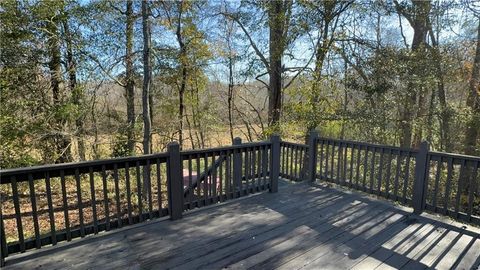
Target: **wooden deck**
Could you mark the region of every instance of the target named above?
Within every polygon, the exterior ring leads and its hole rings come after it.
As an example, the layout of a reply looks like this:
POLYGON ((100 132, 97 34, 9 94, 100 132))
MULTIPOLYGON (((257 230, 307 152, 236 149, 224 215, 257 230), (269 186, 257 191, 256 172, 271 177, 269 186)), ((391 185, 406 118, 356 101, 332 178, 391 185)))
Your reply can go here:
POLYGON ((423 269, 427 268, 446 269, 477 269, 480 264, 480 230, 446 219, 441 219, 428 214, 412 216, 409 209, 397 207, 385 201, 375 199, 359 193, 322 186, 311 186, 304 183, 292 183, 281 180, 279 193, 259 193, 237 200, 189 212, 179 221, 157 220, 89 237, 84 239, 10 257, 7 262, 7 269, 64 269, 68 268, 83 269, 198 269, 245 269, 249 268, 256 269, 389 269, 423 269))

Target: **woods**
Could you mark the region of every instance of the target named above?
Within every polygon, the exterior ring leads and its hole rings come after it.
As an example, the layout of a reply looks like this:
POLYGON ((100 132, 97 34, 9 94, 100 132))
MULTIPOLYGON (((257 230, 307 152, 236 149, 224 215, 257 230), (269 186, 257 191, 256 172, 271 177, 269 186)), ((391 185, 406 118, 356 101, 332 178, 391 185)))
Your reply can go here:
POLYGON ((242 137, 246 141, 264 140, 273 133, 304 143, 310 131, 317 129, 321 136, 417 148, 422 140, 428 140, 432 150, 480 155, 480 8, 471 2, 398 0, 390 1, 312 1, 296 0, 262 1, 180 1, 100 0, 25 1, 7 0, 0 3, 0 137, 0 167, 5 168, 143 154, 164 151, 168 142, 176 140, 182 149, 200 148, 231 144, 234 137, 242 137))

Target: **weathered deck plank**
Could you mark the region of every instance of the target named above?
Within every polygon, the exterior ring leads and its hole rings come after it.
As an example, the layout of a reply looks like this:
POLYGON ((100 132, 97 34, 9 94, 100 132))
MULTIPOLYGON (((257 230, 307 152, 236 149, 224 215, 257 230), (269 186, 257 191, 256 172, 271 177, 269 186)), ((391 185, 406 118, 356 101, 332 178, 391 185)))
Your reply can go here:
POLYGON ((84 269, 116 269, 121 268, 144 269, 316 269, 386 269, 390 268, 421 269, 432 267, 439 269, 476 269, 480 263, 480 247, 479 230, 475 228, 462 228, 461 224, 448 220, 440 220, 427 214, 420 216, 412 216, 408 209, 397 207, 389 203, 371 198, 361 194, 327 187, 314 187, 304 184, 283 182, 278 193, 262 193, 186 213, 183 219, 175 221, 157 220, 97 235, 32 252, 8 257, 6 269, 63 269, 67 268, 84 269))

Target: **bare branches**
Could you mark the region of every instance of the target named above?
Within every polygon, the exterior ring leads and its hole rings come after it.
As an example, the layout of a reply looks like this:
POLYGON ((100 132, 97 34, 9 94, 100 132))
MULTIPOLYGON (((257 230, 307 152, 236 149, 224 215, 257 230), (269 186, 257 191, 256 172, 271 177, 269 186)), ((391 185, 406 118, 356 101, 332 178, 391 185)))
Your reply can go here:
POLYGON ((219 13, 231 19, 237 23, 240 27, 248 39, 250 44, 254 50, 256 54, 260 59, 264 65, 267 70, 269 70, 269 63, 265 56, 263 54, 259 49, 255 42, 253 40, 250 34, 243 24, 237 16, 233 14, 224 12, 219 13))

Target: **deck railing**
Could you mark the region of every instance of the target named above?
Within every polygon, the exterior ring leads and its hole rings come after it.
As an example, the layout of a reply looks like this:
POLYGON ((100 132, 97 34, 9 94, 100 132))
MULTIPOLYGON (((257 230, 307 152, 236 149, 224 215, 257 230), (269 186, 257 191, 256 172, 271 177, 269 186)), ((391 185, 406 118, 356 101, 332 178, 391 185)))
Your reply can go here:
POLYGON ((267 189, 274 193, 277 189, 280 149, 280 141, 278 136, 272 136, 270 141, 242 144, 240 139, 235 139, 234 145, 209 149, 180 151, 178 143, 170 143, 167 153, 95 161, 39 166, 4 170, 0 171, 1 202, 0 219, 1 245, 0 251, 1 265, 4 265, 4 259, 10 254, 48 245, 55 245, 59 242, 105 231, 165 216, 175 219, 181 218, 184 211, 227 200, 267 189))
POLYGON ((272 136, 269 141, 242 144, 240 139, 236 138, 233 145, 208 149, 181 151, 176 143, 169 144, 167 152, 142 156, 4 170, 0 171, 1 204, 0 215, 1 249, 1 263, 10 254, 57 243, 165 216, 175 219, 181 218, 184 211, 236 198, 260 191, 277 192, 279 176, 292 180, 326 181, 383 197, 413 207, 416 214, 427 210, 475 224, 480 224, 480 194, 479 173, 480 157, 434 152, 428 150, 428 143, 424 142, 419 149, 413 149, 343 140, 321 138, 314 131, 309 137, 308 145, 283 141, 277 136, 272 136))
POLYGON ((296 181, 300 181, 305 179, 305 164, 306 162, 305 157, 307 157, 308 145, 304 144, 293 143, 285 141, 280 142, 281 152, 281 159, 280 176, 287 179, 296 181))
POLYGON ((282 153, 281 176, 293 180, 306 179, 313 181, 319 180, 333 183, 380 196, 414 208, 414 212, 418 214, 425 210, 449 216, 462 221, 480 225, 480 178, 479 173, 480 157, 430 151, 427 142, 423 142, 418 149, 404 148, 345 140, 341 140, 319 137, 318 133, 314 132, 309 136, 309 145, 282 142, 282 153))

